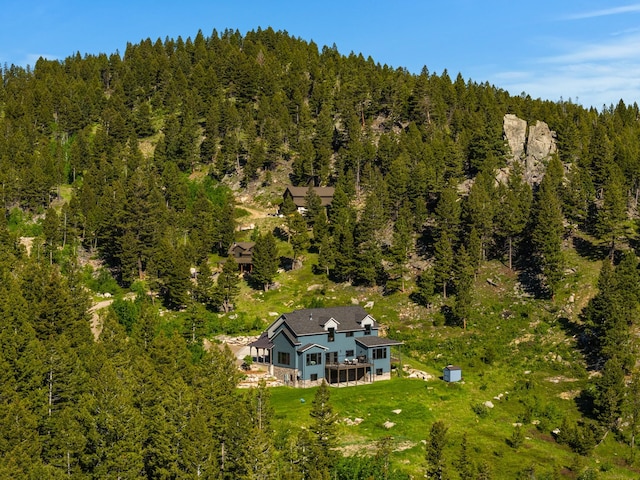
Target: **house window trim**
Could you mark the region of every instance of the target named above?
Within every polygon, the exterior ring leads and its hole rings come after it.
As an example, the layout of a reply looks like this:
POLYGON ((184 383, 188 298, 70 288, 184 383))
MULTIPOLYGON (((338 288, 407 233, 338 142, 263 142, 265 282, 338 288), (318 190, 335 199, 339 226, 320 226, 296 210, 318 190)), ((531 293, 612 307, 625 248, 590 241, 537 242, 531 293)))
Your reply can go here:
POLYGON ((320 353, 307 353, 306 355, 305 362, 306 366, 310 366, 321 365, 322 363, 322 354, 320 353))
POLYGON ((325 360, 327 365, 331 364, 335 364, 338 363, 338 352, 326 352, 325 355, 325 360))
POLYGON ((290 366, 291 364, 291 356, 290 352, 280 351, 277 352, 278 356, 278 364, 290 366))
POLYGON ((372 349, 372 358, 375 360, 379 360, 386 359, 388 355, 387 354, 387 348, 385 347, 379 347, 372 349))

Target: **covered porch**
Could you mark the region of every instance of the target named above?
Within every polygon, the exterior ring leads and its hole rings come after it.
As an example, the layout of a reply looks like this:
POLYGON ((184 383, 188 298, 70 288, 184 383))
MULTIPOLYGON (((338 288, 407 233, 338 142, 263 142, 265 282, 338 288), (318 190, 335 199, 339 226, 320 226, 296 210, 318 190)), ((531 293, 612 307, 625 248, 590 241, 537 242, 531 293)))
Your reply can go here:
POLYGON ((256 363, 269 364, 271 363, 271 355, 273 344, 269 339, 266 332, 263 332, 261 336, 256 340, 248 345, 250 354, 252 358, 255 358, 256 363), (256 356, 253 355, 253 351, 254 347, 256 350, 256 356))
POLYGON ((325 379, 329 385, 337 387, 355 385, 373 382, 372 368, 373 364, 369 363, 366 357, 361 357, 351 360, 346 360, 341 363, 328 363, 325 367, 325 379))

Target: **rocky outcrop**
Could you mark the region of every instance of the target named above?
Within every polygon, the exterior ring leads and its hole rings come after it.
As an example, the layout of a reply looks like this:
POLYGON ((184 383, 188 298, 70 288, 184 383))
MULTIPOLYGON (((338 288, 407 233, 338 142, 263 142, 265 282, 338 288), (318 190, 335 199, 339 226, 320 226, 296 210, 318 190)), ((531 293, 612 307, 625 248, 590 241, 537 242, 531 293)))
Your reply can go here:
POLYGON ((511 154, 506 171, 500 172, 499 177, 506 177, 514 162, 521 162, 523 169, 523 178, 531 185, 536 185, 540 183, 546 169, 545 164, 549 157, 557 152, 556 137, 555 132, 550 130, 545 122, 537 121, 527 129, 527 122, 512 114, 506 114, 503 121, 504 137, 511 150, 511 154))
POLYGON ((509 146, 514 159, 521 159, 525 151, 525 147, 527 128, 527 122, 512 114, 505 114, 503 122, 504 136, 509 146))

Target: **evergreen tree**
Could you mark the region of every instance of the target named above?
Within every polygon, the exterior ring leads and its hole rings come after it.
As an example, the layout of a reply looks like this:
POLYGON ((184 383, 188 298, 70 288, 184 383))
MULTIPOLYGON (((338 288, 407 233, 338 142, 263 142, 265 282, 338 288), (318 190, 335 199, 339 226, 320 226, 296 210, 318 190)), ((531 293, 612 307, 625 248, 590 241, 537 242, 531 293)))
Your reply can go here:
POLYGON ((552 177, 547 175, 543 178, 536 199, 531 239, 537 263, 543 278, 543 285, 552 296, 555 292, 562 277, 563 271, 562 239, 563 231, 563 219, 559 200, 554 186, 552 177))
POLYGON ((316 461, 319 465, 329 465, 332 457, 331 452, 336 444, 336 427, 337 417, 333 410, 333 407, 330 401, 330 393, 329 386, 323 381, 315 393, 310 414, 312 421, 309 429, 313 436, 313 442, 317 448, 315 449, 316 461))
POLYGON ((426 477, 432 479, 443 480, 446 476, 446 468, 444 456, 444 451, 447 441, 447 433, 448 429, 443 421, 437 421, 431 426, 429 437, 427 440, 425 457, 427 465, 426 472, 426 477))
POLYGON ((393 235, 393 242, 390 253, 390 259, 392 263, 392 267, 389 272, 391 278, 387 281, 386 288, 392 291, 398 288, 401 292, 405 292, 405 278, 408 272, 407 266, 410 256, 413 251, 414 243, 412 232, 412 224, 411 213, 407 205, 403 205, 400 210, 394 226, 393 235))
POLYGON ((627 216, 626 209, 626 201, 624 184, 621 172, 617 166, 612 165, 609 173, 604 180, 602 186, 602 195, 601 205, 597 212, 597 216, 595 229, 598 237, 604 240, 609 240, 610 244, 609 255, 612 260, 615 250, 616 241, 623 231, 623 223, 627 216))
POLYGON ((214 293, 216 299, 215 303, 219 305, 225 313, 227 313, 232 310, 237 296, 239 292, 239 287, 240 279, 238 275, 238 264, 230 255, 223 265, 222 271, 218 277, 214 293))
POLYGON ((464 329, 466 329, 468 320, 472 311, 473 289, 474 271, 470 257, 466 251, 464 245, 461 245, 456 254, 454 269, 455 275, 454 283, 456 292, 456 300, 454 308, 454 314, 460 323, 462 323, 464 329))
POLYGON ((253 270, 251 275, 252 279, 267 292, 269 286, 273 281, 277 272, 279 260, 277 254, 277 248, 275 238, 271 232, 267 232, 258 238, 254 246, 252 258, 253 270))
POLYGON ((315 191, 312 185, 310 185, 305 196, 305 217, 310 227, 314 226, 316 221, 319 217, 324 211, 324 207, 322 206, 322 202, 320 197, 315 191))
POLYGON ((513 244, 514 238, 522 233, 527 224, 529 218, 532 200, 532 194, 531 189, 528 184, 523 181, 520 169, 516 167, 510 174, 508 182, 506 186, 500 185, 498 192, 500 199, 500 207, 497 214, 496 222, 499 234, 507 239, 508 259, 509 270, 513 268, 513 244))
POLYGON ((435 244, 434 259, 434 277, 435 285, 441 288, 443 297, 447 299, 447 287, 451 282, 453 274, 454 251, 453 250, 452 240, 449 236, 448 232, 443 231, 435 244))
POLYGON ((293 255, 292 264, 295 269, 296 262, 300 254, 309 247, 310 243, 309 236, 307 230, 307 224, 301 214, 297 211, 287 217, 287 224, 289 236, 289 240, 293 250, 293 255))
POLYGON ((495 208, 495 195, 493 183, 493 178, 488 172, 482 171, 476 177, 465 205, 466 211, 467 223, 470 229, 475 228, 479 235, 481 243, 481 258, 483 261, 486 257, 487 246, 492 234, 494 226, 495 208))
POLYGON ((328 234, 323 237, 322 242, 319 248, 318 263, 319 267, 325 270, 326 275, 329 276, 329 272, 335 267, 335 256, 336 254, 332 236, 331 238, 328 234))
POLYGON ((605 364, 601 375, 595 383, 594 409, 598 419, 607 430, 615 429, 619 418, 622 412, 622 408, 625 388, 624 371, 619 359, 613 355, 605 364))

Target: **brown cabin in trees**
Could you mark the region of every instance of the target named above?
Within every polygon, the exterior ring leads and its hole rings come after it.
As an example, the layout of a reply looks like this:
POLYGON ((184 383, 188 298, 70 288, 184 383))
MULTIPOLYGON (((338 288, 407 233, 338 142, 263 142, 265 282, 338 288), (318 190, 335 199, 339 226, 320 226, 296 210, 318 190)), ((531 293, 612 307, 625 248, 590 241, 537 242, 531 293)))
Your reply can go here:
POLYGON ((253 249, 255 245, 255 242, 234 242, 230 247, 228 251, 228 255, 233 258, 238 264, 241 271, 245 271, 252 272, 252 259, 253 249))
MULTIPOLYGON (((283 193, 283 199, 290 197, 300 213, 304 213, 306 210, 306 197, 309 187, 307 186, 301 186, 297 187, 293 186, 288 186, 283 193)), ((326 207, 331 204, 335 190, 335 187, 312 187, 316 194, 320 197, 322 206, 326 207)))

